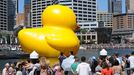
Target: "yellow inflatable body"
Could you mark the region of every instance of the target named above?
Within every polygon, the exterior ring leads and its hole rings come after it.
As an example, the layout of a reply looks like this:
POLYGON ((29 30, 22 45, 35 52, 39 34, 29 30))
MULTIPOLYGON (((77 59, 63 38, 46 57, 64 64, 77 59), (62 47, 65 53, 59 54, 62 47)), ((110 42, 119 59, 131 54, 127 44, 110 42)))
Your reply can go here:
POLYGON ((71 50, 72 51, 76 54, 79 48, 79 41, 76 35, 73 30, 77 27, 76 21, 76 17, 74 12, 68 7, 60 5, 52 5, 50 6, 49 6, 43 11, 42 16, 42 21, 43 27, 41 28, 31 28, 23 29, 18 33, 18 37, 20 42, 21 48, 22 46, 23 51, 30 53, 34 50, 41 56, 44 56, 49 58, 58 57, 60 52, 64 52, 67 56, 71 50))

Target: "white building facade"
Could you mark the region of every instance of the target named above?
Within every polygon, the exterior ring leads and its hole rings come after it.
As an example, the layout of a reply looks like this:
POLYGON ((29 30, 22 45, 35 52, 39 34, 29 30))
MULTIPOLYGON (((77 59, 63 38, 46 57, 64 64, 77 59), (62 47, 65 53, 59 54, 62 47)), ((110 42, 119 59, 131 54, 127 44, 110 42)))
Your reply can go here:
POLYGON ((104 27, 112 27, 113 25, 113 14, 111 13, 99 11, 97 13, 97 21, 100 22, 104 22, 104 27))
POLYGON ((97 41, 98 38, 97 37, 97 32, 93 29, 95 29, 99 27, 99 25, 97 21, 93 22, 85 22, 77 23, 80 25, 81 29, 85 29, 87 31, 85 33, 81 32, 77 33, 77 35, 80 41, 85 42, 83 43, 88 43, 92 41, 97 44, 98 39, 97 41))
MULTIPOLYGON (((95 0, 57 0, 58 3, 63 5, 68 6, 72 9, 73 9, 77 17, 77 22, 82 22, 86 21, 91 22, 96 21, 96 18, 97 14, 96 16, 97 5, 97 1, 95 0)), ((32 25, 31 27, 40 27, 42 26, 41 19, 41 15, 43 11, 46 7, 47 6, 51 5, 53 4, 53 0, 31 0, 31 24, 32 22, 31 26, 32 25)))

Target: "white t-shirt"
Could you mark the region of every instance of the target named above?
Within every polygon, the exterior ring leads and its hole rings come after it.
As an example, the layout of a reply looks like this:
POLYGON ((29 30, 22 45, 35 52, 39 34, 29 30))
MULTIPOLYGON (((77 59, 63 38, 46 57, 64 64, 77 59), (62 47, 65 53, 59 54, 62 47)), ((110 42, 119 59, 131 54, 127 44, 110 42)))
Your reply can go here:
POLYGON ((89 64, 85 62, 83 62, 79 64, 76 70, 79 75, 90 75, 91 69, 89 64))
POLYGON ((17 71, 16 75, 22 75, 22 72, 21 71, 17 71))
POLYGON ((6 71, 8 69, 4 68, 2 72, 2 75, 6 75, 7 74, 6 71))
POLYGON ((128 59, 130 63, 130 68, 134 68, 134 56, 130 56, 128 59))

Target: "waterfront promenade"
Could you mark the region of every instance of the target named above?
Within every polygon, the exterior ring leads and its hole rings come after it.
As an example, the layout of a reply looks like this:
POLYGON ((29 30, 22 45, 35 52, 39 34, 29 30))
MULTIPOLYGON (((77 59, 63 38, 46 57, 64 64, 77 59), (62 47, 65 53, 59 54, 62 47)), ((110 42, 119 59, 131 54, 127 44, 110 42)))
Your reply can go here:
POLYGON ((81 45, 81 48, 82 46, 85 50, 92 49, 104 49, 102 48, 107 49, 134 49, 134 44, 130 43, 131 44, 89 44, 81 45))
MULTIPOLYGON (((80 48, 82 47, 86 50, 91 49, 103 49, 101 48, 110 49, 134 49, 134 43, 128 43, 126 44, 82 44, 80 48)), ((20 45, 12 45, 2 44, 1 46, 0 44, 0 49, 3 50, 21 50, 20 45)))

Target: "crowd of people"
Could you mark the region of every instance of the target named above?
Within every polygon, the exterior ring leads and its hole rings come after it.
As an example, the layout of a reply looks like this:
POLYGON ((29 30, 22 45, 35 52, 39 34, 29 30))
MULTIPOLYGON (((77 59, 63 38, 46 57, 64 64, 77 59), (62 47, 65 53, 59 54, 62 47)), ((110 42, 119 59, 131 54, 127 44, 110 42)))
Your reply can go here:
POLYGON ((21 50, 20 46, 18 45, 12 45, 4 44, 0 44, 0 49, 3 50, 21 50))
POLYGON ((110 49, 108 48, 113 49, 127 49, 125 48, 129 49, 133 49, 134 48, 134 44, 132 43, 125 43, 127 44, 123 43, 124 44, 120 43, 122 44, 116 44, 110 43, 108 44, 94 44, 84 45, 84 47, 86 47, 88 49, 97 49, 106 48, 110 49))
POLYGON ((131 75, 131 72, 132 74, 134 70, 133 69, 130 71, 126 71, 126 73, 124 73, 125 68, 134 68, 134 52, 131 53, 131 55, 128 55, 120 57, 117 52, 114 55, 110 56, 105 55, 101 55, 97 58, 93 56, 93 57, 87 60, 85 56, 80 57, 80 58, 72 54, 74 53, 71 50, 70 55, 71 56, 65 56, 61 51, 59 58, 58 56, 59 62, 60 63, 57 63, 52 66, 49 65, 50 62, 45 58, 47 57, 41 57, 38 59, 31 59, 25 60, 21 62, 17 62, 16 64, 8 63, 5 64, 5 68, 2 71, 2 75, 131 75))

